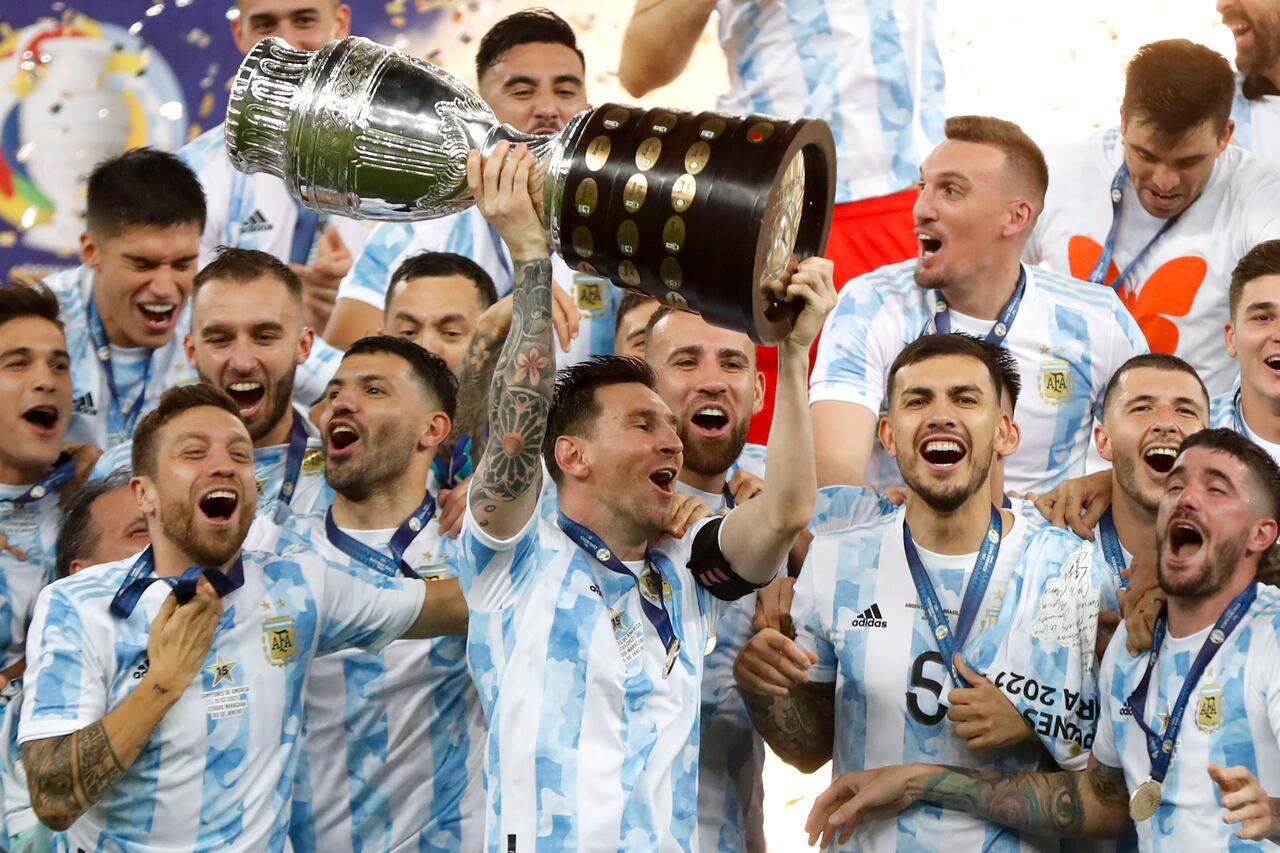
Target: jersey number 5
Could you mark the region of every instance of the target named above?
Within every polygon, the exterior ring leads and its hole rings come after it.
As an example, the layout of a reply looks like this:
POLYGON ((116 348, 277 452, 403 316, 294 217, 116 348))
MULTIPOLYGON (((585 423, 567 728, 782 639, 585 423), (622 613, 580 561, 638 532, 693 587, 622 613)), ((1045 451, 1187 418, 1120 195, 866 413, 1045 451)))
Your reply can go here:
POLYGON ((925 672, 927 664, 935 664, 945 672, 942 655, 936 651, 927 651, 920 655, 913 661, 909 689, 906 694, 907 706, 913 719, 925 726, 935 726, 943 720, 948 709, 941 701, 941 694, 944 686, 942 682, 926 676, 925 672), (921 689, 933 695, 935 709, 932 713, 922 710, 917 694, 917 689, 921 689))

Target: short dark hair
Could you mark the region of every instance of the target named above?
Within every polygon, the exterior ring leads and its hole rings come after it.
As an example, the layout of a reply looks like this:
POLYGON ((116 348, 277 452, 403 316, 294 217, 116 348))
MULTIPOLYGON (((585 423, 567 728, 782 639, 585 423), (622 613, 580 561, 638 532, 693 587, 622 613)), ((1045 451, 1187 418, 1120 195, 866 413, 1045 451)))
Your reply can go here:
POLYGON ((1257 244, 1241 257, 1232 271, 1229 289, 1229 318, 1233 320, 1242 300, 1244 288, 1251 282, 1262 277, 1280 274, 1280 240, 1268 240, 1257 244))
POLYGON ((498 299, 495 285, 491 277, 479 264, 464 256, 449 252, 427 251, 406 258, 397 267, 390 280, 384 304, 384 313, 390 310, 396 286, 402 282, 423 277, 461 276, 469 279, 474 283, 482 309, 486 309, 496 303, 498 299))
POLYGON ((590 437, 596 420, 603 410, 595 393, 602 388, 620 384, 639 383, 651 389, 656 387, 656 376, 647 363, 637 358, 616 356, 596 356, 563 369, 557 373, 554 397, 549 410, 543 449, 544 460, 553 480, 559 485, 564 475, 555 459, 555 445, 561 435, 590 437))
POLYGON ((361 338, 353 343, 343 356, 343 362, 354 355, 387 354, 396 356, 405 361, 424 392, 437 402, 441 410, 452 419, 456 409, 457 385, 456 378, 443 359, 413 341, 396 336, 378 335, 361 338))
POLYGON ((1269 511, 1265 514, 1273 518, 1280 515, 1280 467, 1267 452, 1244 436, 1232 430, 1223 428, 1209 428, 1193 434, 1184 439, 1179 448, 1179 457, 1188 450, 1197 447, 1227 453, 1242 462, 1254 477, 1269 503, 1269 511))
POLYGON ((924 335, 905 346, 894 360, 889 371, 886 383, 886 409, 891 404, 898 372, 907 366, 940 357, 957 356, 973 358, 985 365, 997 394, 997 402, 1002 401, 1006 395, 1010 397, 1010 411, 1015 411, 1018 396, 1021 390, 1021 379, 1016 360, 1005 348, 962 333, 924 335))
POLYGON ((1147 368, 1170 372, 1180 372, 1189 375, 1195 379, 1203 397, 1207 413, 1210 402, 1210 396, 1205 385, 1194 368, 1184 360, 1173 355, 1160 353, 1147 353, 1131 357, 1115 371, 1108 382, 1103 397, 1103 418, 1105 422, 1112 401, 1119 388, 1120 381, 1129 372, 1136 369, 1147 368))
POLYGON ((944 125, 944 135, 947 140, 961 141, 995 147, 1005 155, 1006 164, 1031 184, 1034 201, 1037 207, 1042 207, 1049 182, 1048 166, 1041 148, 1015 123, 990 116, 966 115, 948 118, 944 125))
POLYGON ((73 493, 64 509, 55 545, 55 573, 57 578, 69 577, 72 561, 87 559, 97 548, 102 538, 102 529, 95 523, 92 513, 92 505, 101 497, 120 488, 127 487, 131 481, 128 471, 118 470, 104 478, 90 481, 73 493))
POLYGON ((509 50, 520 45, 532 43, 561 44, 573 50, 585 67, 585 57, 577 43, 576 35, 569 23, 552 11, 544 8, 534 8, 520 11, 503 18, 491 27, 481 39, 475 59, 477 79, 481 79, 509 50))
POLYGON ((619 332, 626 315, 637 308, 652 302, 658 302, 656 298, 642 292, 630 290, 624 290, 616 311, 614 336, 619 332))
POLYGON ((0 327, 13 320, 29 317, 35 317, 47 320, 62 329, 63 325, 60 319, 60 308, 56 295, 42 282, 30 284, 15 282, 0 287, 0 327))
POLYGON ((1218 135, 1224 133, 1231 111, 1235 91, 1234 73, 1228 60, 1213 50, 1185 39, 1171 39, 1150 43, 1140 48, 1128 64, 1122 108, 1126 121, 1140 120, 1151 123, 1161 143, 1170 146, 1177 143, 1186 133, 1209 120, 1218 135))
POLYGON ((161 396, 156 408, 142 418, 134 432, 131 450, 131 467, 134 475, 154 477, 156 472, 157 435, 164 426, 180 415, 193 408, 208 407, 224 410, 243 423, 243 419, 236 404, 221 388, 202 382, 168 388, 161 396))
POLYGON ((103 238, 115 237, 131 226, 165 227, 194 224, 203 229, 206 217, 206 199, 198 178, 179 158, 171 154, 144 147, 131 150, 98 163, 90 174, 87 184, 87 225, 90 231, 103 238))
POLYGON ((265 277, 273 277, 283 283, 292 298, 300 303, 303 298, 303 283, 296 273, 287 265, 271 254, 259 250, 234 247, 219 246, 216 257, 196 274, 192 291, 193 296, 212 281, 223 281, 238 284, 247 284, 265 277))

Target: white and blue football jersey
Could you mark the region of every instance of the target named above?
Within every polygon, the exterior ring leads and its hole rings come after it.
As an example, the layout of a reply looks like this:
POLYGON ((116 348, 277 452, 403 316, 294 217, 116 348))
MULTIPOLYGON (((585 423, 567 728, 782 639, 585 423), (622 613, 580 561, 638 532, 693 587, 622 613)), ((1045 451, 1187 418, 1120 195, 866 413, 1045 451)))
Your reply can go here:
POLYGON ((889 3, 855 0, 718 0, 719 40, 727 58, 731 90, 718 101, 718 109, 734 114, 761 114, 787 117, 816 116, 831 125, 837 148, 836 203, 888 195, 915 185, 920 162, 943 139, 945 76, 935 34, 936 0, 899 0, 889 3))
MULTIPOLYGON (((1033 525, 1014 513, 963 654, 968 665, 994 682, 1037 733, 1040 744, 1024 744, 997 755, 970 752, 946 717, 946 698, 955 686, 912 581, 903 546, 904 509, 874 522, 816 535, 797 585, 792 609, 799 646, 818 656, 809 673, 811 683, 834 683, 835 711, 834 776, 844 772, 914 762, 927 762, 1003 771, 1034 770, 1046 749, 1065 767, 1082 766, 1087 759, 1097 712, 1093 647, 1101 582, 1088 545, 1067 531, 1033 525)), ((926 807, 907 810, 895 820, 864 825, 841 850, 1002 850, 1048 849, 1045 842, 962 814, 926 807)), ((954 621, 976 555, 934 555, 916 546, 946 615, 954 621)))
MULTIPOLYGON (((1022 440, 1019 450, 1005 460, 1006 488, 1021 492, 1046 492, 1065 479, 1084 475, 1093 423, 1101 417, 1102 396, 1113 373, 1131 356, 1149 351, 1142 332, 1111 289, 1083 287, 1073 279, 1024 265, 1026 290, 1004 344, 1018 363, 1022 384, 1015 419, 1021 428, 1022 440)), ((835 401, 857 404, 877 414, 885 408, 886 381, 893 360, 908 343, 934 330, 935 292, 915 284, 916 260, 885 266, 851 281, 840 292, 835 310, 827 317, 811 379, 810 402, 835 401)), ((867 480, 877 491, 902 482, 897 467, 877 443, 867 471, 867 480)), ((962 318, 952 310, 953 325, 966 332, 962 318)), ((995 321, 975 321, 989 330, 995 321)))
POLYGON ((199 263, 202 267, 212 260, 218 248, 224 246, 265 251, 285 262, 307 263, 315 257, 321 234, 330 226, 335 227, 353 258, 359 254, 371 230, 368 224, 337 216, 306 211, 290 193, 283 179, 263 173, 244 174, 232 166, 225 147, 225 125, 219 124, 185 145, 177 154, 197 176, 206 196, 206 221, 201 240, 199 263), (298 232, 300 218, 309 231, 298 232))
POLYGON ((3 692, 7 699, 0 713, 0 786, 3 790, 3 821, 0 835, 6 844, 12 836, 26 832, 36 826, 38 821, 32 806, 25 771, 22 765, 18 734, 22 703, 22 679, 18 678, 8 684, 3 692))
POLYGON ((1245 75, 1237 75, 1236 90, 1231 112, 1231 117, 1235 123, 1232 140, 1273 167, 1280 168, 1280 115, 1280 94, 1261 94, 1255 98, 1248 98, 1243 94, 1245 75))
POLYGON ((21 561, 10 551, 0 551, 0 669, 6 669, 24 658, 26 636, 39 592, 54 579, 57 536, 62 517, 58 492, 51 492, 36 500, 20 500, 33 487, 0 484, 0 527, 10 546, 24 552, 26 559, 21 561))
MULTIPOLYGON (((1254 603, 1209 664, 1192 693, 1183 718, 1171 764, 1162 787, 1162 802, 1152 819, 1136 822, 1140 850, 1148 852, 1194 850, 1277 850, 1275 843, 1243 841, 1234 836, 1240 825, 1224 824, 1219 790, 1205 769, 1211 762, 1225 768, 1243 765, 1257 778, 1262 788, 1274 796, 1280 789, 1280 617, 1280 591, 1260 583, 1254 603)), ((1146 737, 1125 706, 1147 669, 1150 651, 1131 657, 1125 647, 1126 627, 1121 623, 1102 662, 1099 681, 1100 716, 1093 754, 1101 764, 1122 769, 1130 793, 1150 776, 1151 766, 1146 737)), ((1192 662, 1211 632, 1210 627, 1182 638, 1165 636, 1143 710, 1146 724, 1160 732, 1184 684, 1192 662)))
MULTIPOLYGON (((322 437, 300 409, 294 409, 294 415, 303 425, 307 433, 306 445, 288 503, 295 514, 308 514, 327 509, 332 502, 332 491, 325 480, 325 462, 322 437)), ((254 449, 254 465, 258 496, 256 517, 269 517, 275 513, 286 477, 290 444, 282 444, 254 449)), ((104 453, 95 465, 90 479, 104 478, 117 471, 132 473, 131 461, 132 439, 104 453)))
MULTIPOLYGON (((243 585, 224 596, 222 616, 204 666, 164 717, 125 774, 59 838, 58 850, 214 849, 250 853, 284 850, 305 718, 302 693, 311 659, 353 646, 378 650, 403 634, 420 614, 424 585, 411 579, 360 577, 333 571, 297 539, 280 539, 277 554, 243 551, 243 585)), ((131 558, 90 568, 50 585, 39 599, 29 639, 20 743, 67 735, 101 719, 139 685, 148 668, 147 645, 150 626, 171 588, 163 582, 147 587, 126 619, 108 609, 135 561, 131 558)))
POLYGON ((1231 393, 1218 396, 1211 400, 1209 420, 1210 427, 1230 429, 1249 439, 1267 452, 1280 465, 1280 445, 1262 438, 1244 419, 1241 401, 1240 379, 1237 374, 1234 388, 1231 393))
MULTIPOLYGON (((352 269, 339 288, 338 297, 363 302, 383 312, 392 275, 405 258, 427 251, 451 252, 471 259, 490 275, 500 298, 512 291, 514 271, 508 248, 475 207, 459 213, 439 219, 408 223, 380 223, 373 231, 352 269)), ((552 255, 552 279, 576 301, 580 317, 579 335, 566 353, 555 344, 558 366, 564 367, 597 355, 612 355, 617 311, 621 291, 606 279, 572 271, 558 255, 552 255)))
MULTIPOLYGON (((295 851, 325 853, 366 850, 461 851, 480 849, 484 827, 482 761, 485 727, 479 699, 465 664, 466 639, 461 636, 395 641, 377 653, 350 649, 312 661, 306 689, 307 726, 304 741, 306 762, 289 834, 295 851)), ((451 558, 457 542, 442 535, 434 517, 405 550, 405 560, 421 578, 435 580, 457 577, 451 558)), ((291 520, 288 526, 328 563, 330 570, 360 577, 380 571, 354 560, 330 543, 325 533, 325 512, 291 520)), ((389 544, 394 531, 342 531, 381 553, 390 553, 389 544)))
POLYGON ((504 542, 486 535, 468 509, 457 568, 470 611, 467 659, 489 725, 485 752, 487 851, 560 849, 689 851, 696 849, 700 698, 704 650, 725 605, 700 586, 686 567, 700 522, 681 540, 663 538, 649 553, 663 580, 660 595, 681 648, 669 677, 662 677, 667 652, 643 611, 636 576, 658 593, 652 570, 642 560, 629 565, 631 577, 612 572, 580 548, 538 509, 519 533, 504 542))

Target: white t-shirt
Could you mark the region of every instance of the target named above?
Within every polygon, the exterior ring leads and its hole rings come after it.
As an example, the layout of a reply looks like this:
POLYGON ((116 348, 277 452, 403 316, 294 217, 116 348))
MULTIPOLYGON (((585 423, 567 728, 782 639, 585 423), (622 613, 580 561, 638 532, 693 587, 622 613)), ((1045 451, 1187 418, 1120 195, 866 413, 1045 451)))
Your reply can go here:
MULTIPOLYGON (((212 849, 258 853, 285 849, 292 792, 301 752, 299 738, 304 726, 303 690, 309 663, 315 657, 353 646, 377 650, 404 634, 422 609, 423 584, 412 580, 352 576, 332 570, 297 539, 282 536, 275 553, 243 551, 244 585, 224 596, 221 620, 204 666, 165 715, 125 774, 63 834, 70 849, 212 849)), ((135 561, 131 558, 90 568, 50 585, 40 594, 29 638, 24 702, 18 740, 22 743, 73 733, 101 719, 139 685, 148 668, 147 647, 150 626, 171 588, 161 581, 147 587, 127 620, 108 609, 135 561)))
MULTIPOLYGON (((1084 475, 1094 420, 1100 419, 1103 391, 1116 369, 1131 356, 1148 351, 1141 332, 1113 292, 1104 288, 1085 288, 1067 277, 1027 266, 1024 297, 1004 343, 1018 364, 1022 385, 1015 416, 1023 434, 1019 450, 1005 461, 1006 487, 1018 491, 1047 492, 1064 479, 1084 475)), ((916 260, 881 267, 846 284, 824 326, 810 385, 810 403, 828 400, 853 403, 879 414, 884 404, 888 372, 896 356, 911 341, 934 330, 935 291, 919 287, 914 280, 916 260)), ((897 465, 876 442, 866 478, 877 491, 902 482, 897 465)), ((995 323, 986 320, 983 336, 995 323)))
MULTIPOLYGON (((1142 328, 1152 351, 1175 354, 1194 366, 1212 395, 1228 392, 1238 369, 1224 348, 1223 327, 1229 318, 1228 291, 1231 273, 1239 259, 1259 242, 1280 237, 1280 173, 1238 146, 1230 146, 1218 157, 1205 190, 1154 245, 1128 277, 1119 295, 1142 328)), ((1046 152, 1051 176, 1046 202, 1023 258, 1029 263, 1045 263, 1056 272, 1086 281, 1101 255, 1113 220, 1111 184, 1123 161, 1123 144, 1118 128, 1097 132, 1078 143, 1046 152)), ((1149 215, 1142 207, 1130 180, 1125 183, 1121 204, 1120 223, 1106 284, 1111 284, 1167 222, 1149 215)))
POLYGON ((887 195, 915 185, 920 161, 943 139, 945 76, 935 33, 936 3, 929 0, 898 0, 892 3, 845 0, 718 0, 719 39, 727 60, 731 88, 718 102, 717 109, 734 114, 761 114, 788 117, 817 116, 830 124, 837 146, 836 203, 887 195))
MULTIPOLYGON (((1188 702, 1171 764, 1162 788, 1162 803, 1153 819, 1136 823, 1141 851, 1160 851, 1250 849, 1278 850, 1274 843, 1241 842, 1233 836, 1239 825, 1224 824, 1219 790, 1206 771, 1208 764, 1246 767, 1273 797, 1280 786, 1280 590, 1260 584, 1255 602, 1206 668, 1188 702)), ((1132 658, 1125 647, 1127 630, 1121 623, 1101 664, 1099 683, 1101 703, 1094 755, 1101 764, 1122 769, 1130 793, 1149 777, 1151 766, 1146 737, 1124 705, 1146 672, 1150 651, 1132 658)), ((1152 678, 1143 714, 1149 726, 1171 711, 1194 659, 1212 629, 1208 628, 1182 639, 1166 636, 1152 678)))

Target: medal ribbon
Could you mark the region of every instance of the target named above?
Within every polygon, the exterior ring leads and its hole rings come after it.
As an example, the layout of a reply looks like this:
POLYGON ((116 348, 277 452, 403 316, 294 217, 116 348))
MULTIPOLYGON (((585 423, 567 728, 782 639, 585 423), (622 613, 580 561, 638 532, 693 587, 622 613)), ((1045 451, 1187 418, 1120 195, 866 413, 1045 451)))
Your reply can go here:
POLYGON ((1167 621, 1163 612, 1157 619, 1152 634, 1152 648, 1143 678, 1126 701, 1127 708, 1145 734, 1151 762, 1150 779, 1161 785, 1171 763, 1176 742, 1190 696, 1208 665, 1248 611, 1256 596, 1257 582, 1251 584, 1232 601, 1220 616, 1193 662, 1170 714, 1163 734, 1157 733, 1143 718, 1151 679, 1167 629, 1167 621))
MULTIPOLYGON (((1026 269, 1020 265, 1020 273, 1017 285, 1013 294, 1001 311, 996 322, 985 338, 986 343, 997 346, 1002 345, 1015 319, 1025 292, 1026 280, 1026 269)), ((934 328, 937 334, 948 334, 952 331, 948 304, 940 290, 935 290, 935 303, 934 328)))
POLYGON ((283 504, 289 504, 294 494, 301 467, 307 449, 308 435, 302 417, 298 412, 292 411, 293 421, 290 440, 286 457, 284 476, 279 498, 283 504))
POLYGON ((640 580, 594 532, 560 513, 557 520, 558 525, 577 546, 612 572, 630 578, 635 582, 640 595, 642 609, 647 619, 657 632, 667 654, 663 672, 664 679, 670 674, 679 655, 681 643, 674 630, 663 600, 663 578, 650 552, 646 550, 646 564, 658 590, 656 604, 646 595, 641 587, 640 580))
MULTIPOLYGON (((87 326, 96 356, 104 370, 109 392, 109 412, 117 417, 121 425, 121 434, 127 437, 133 433, 145 400, 154 358, 154 351, 149 349, 140 390, 128 410, 123 409, 115 381, 109 340, 94 298, 91 293, 87 307, 87 326)), ((112 432, 108 423, 108 433, 112 432)))
MULTIPOLYGON (((1129 178, 1128 164, 1123 162, 1112 181, 1110 192, 1113 210, 1113 219, 1100 257, 1087 280, 1096 284, 1104 284, 1107 271, 1110 266, 1118 233, 1124 186, 1129 178)), ((1181 213, 1165 221, 1159 230, 1134 257, 1110 286, 1119 291, 1132 272, 1145 257, 1152 248, 1176 223, 1180 217, 1181 213)))
POLYGON ((154 558, 152 549, 148 547, 134 562, 110 605, 110 611, 119 618, 127 618, 131 615, 144 591, 154 582, 165 582, 172 588, 179 605, 185 604, 194 597, 199 579, 203 576, 208 579, 220 598, 243 586, 244 574, 242 559, 238 556, 231 568, 225 573, 214 567, 191 566, 178 577, 162 577, 154 575, 154 558))
POLYGON ((346 555, 388 576, 403 575, 417 580, 420 576, 405 561, 402 554, 432 519, 436 510, 435 500, 428 493, 415 512, 398 527, 389 542, 390 557, 375 550, 339 529, 333 519, 332 506, 328 509, 325 519, 326 536, 332 544, 346 555))
POLYGON ((21 506, 37 501, 60 489, 74 478, 76 471, 75 461, 70 454, 63 452, 59 457, 50 472, 34 484, 21 495, 11 499, 3 499, 21 506))
POLYGON ((944 610, 919 555, 904 516, 903 525, 903 544, 912 578, 917 590, 919 601, 932 629, 945 665, 957 686, 968 687, 967 682, 960 676, 954 664, 954 656, 963 646, 974 623, 997 560, 1000 548, 1001 515, 998 509, 992 505, 989 526, 964 592, 955 631, 951 630, 944 610))
POLYGON ((1123 551, 1114 522, 1111 510, 1109 508, 1100 519, 1097 528, 1105 560, 1112 571, 1119 589, 1127 589, 1128 583, 1121 574, 1127 567, 1123 551))

